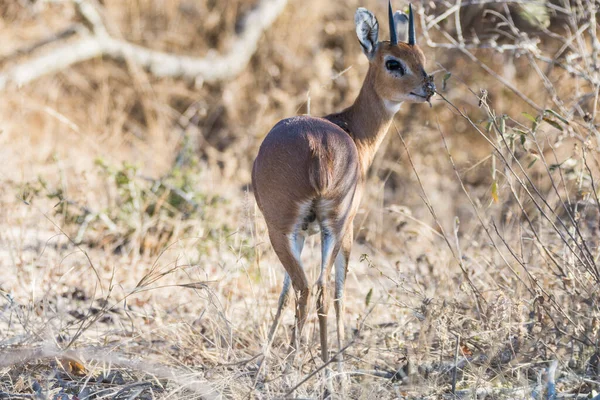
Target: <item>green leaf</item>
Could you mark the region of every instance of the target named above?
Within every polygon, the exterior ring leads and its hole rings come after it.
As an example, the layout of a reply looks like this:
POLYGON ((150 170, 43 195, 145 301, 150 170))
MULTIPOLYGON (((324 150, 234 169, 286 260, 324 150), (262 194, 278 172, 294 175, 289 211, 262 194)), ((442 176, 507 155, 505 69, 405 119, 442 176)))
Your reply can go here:
POLYGON ((365 305, 367 308, 370 304, 372 296, 373 290, 371 287, 365 298, 365 305))
POLYGON ((560 168, 561 166, 561 164, 551 164, 549 167, 550 172, 554 172, 555 170, 560 168))
POLYGON ((444 76, 442 80, 442 90, 445 91, 447 87, 447 82, 451 76, 451 73, 449 72, 447 72, 444 76))
POLYGON ((537 162, 538 158, 536 157, 534 157, 532 161, 528 164, 527 168, 529 169, 530 168, 537 162))
POLYGON ((499 126, 500 132, 503 136, 505 134, 506 130, 506 115, 502 115, 499 120, 499 126))
POLYGON ((546 117, 543 117, 543 121, 544 121, 557 129, 561 131, 563 131, 563 130, 562 126, 555 121, 552 120, 546 117))
POLYGON ((486 133, 490 133, 491 129, 493 125, 491 120, 489 120, 486 126, 486 133))
POLYGON ((524 112, 521 114, 531 121, 535 123, 536 121, 537 123, 537 118, 528 113, 524 112))
POLYGON ((532 122, 532 129, 531 127, 532 133, 535 133, 536 130, 539 125, 540 119, 539 117, 535 117, 530 114, 524 112, 524 113, 521 114, 523 115, 532 122))
POLYGON ((549 113, 553 115, 557 118, 562 122, 567 125, 569 125, 569 124, 568 120, 567 120, 559 114, 553 110, 551 109, 545 109, 544 111, 545 113, 549 113))

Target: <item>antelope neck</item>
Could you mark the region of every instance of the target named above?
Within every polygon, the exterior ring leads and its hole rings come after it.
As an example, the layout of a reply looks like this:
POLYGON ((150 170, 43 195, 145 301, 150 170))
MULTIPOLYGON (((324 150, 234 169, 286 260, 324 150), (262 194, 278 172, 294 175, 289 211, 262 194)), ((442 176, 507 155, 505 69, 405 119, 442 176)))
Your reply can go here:
POLYGON ((373 160, 375 155, 389 128, 395 114, 399 107, 399 103, 392 108, 374 90, 373 85, 366 82, 370 77, 371 70, 369 71, 359 94, 354 103, 349 107, 337 114, 334 114, 324 117, 343 127, 350 135, 353 139, 356 145, 361 165, 362 174, 365 175, 373 160))

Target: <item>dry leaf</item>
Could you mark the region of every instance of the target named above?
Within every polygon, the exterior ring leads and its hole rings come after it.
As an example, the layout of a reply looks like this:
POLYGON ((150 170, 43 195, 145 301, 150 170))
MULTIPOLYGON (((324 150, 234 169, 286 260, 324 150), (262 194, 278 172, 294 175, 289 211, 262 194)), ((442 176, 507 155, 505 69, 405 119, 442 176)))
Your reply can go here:
POLYGON ((65 371, 70 374, 78 376, 82 376, 87 374, 88 372, 82 362, 71 357, 63 356, 57 359, 57 360, 65 371))

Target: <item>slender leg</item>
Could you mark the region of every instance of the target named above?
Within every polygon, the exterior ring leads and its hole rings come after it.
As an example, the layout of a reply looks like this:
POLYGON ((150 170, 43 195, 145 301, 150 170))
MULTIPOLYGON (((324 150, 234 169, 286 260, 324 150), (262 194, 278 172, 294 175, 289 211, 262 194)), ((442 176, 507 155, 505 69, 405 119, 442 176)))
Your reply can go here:
MULTIPOLYGON (((334 305, 336 316, 338 350, 340 350, 344 344, 345 334, 343 314, 344 314, 344 289, 349 257, 353 240, 353 229, 351 224, 342 240, 341 250, 338 254, 335 261, 335 292, 334 305)), ((340 353, 337 359, 338 363, 338 372, 342 374, 343 355, 340 353)))
MULTIPOLYGON (((283 309, 287 305, 289 298, 289 291, 291 284, 291 280, 289 274, 286 272, 285 274, 282 291, 279 297, 278 305, 274 321, 273 322, 269 331, 268 337, 267 348, 265 352, 265 356, 269 350, 280 321, 283 309)), ((303 248, 305 238, 301 235, 295 235, 294 248, 298 258, 299 258, 303 248)))
POLYGON ((322 246, 322 252, 321 269, 319 277, 317 281, 317 310, 319 322, 321 347, 321 357, 324 362, 328 361, 327 326, 328 303, 327 298, 327 284, 331 269, 337 254, 340 248, 340 242, 337 235, 333 233, 327 228, 323 227, 321 236, 322 246))
MULTIPOLYGON (((327 362, 329 357, 328 350, 328 338, 327 323, 328 305, 327 287, 328 279, 336 257, 339 252, 341 243, 340 236, 338 231, 332 232, 331 228, 327 227, 328 223, 321 223, 321 229, 322 233, 321 238, 322 253, 321 268, 320 274, 317 283, 318 292, 317 299, 317 310, 319 322, 319 327, 321 347, 321 355, 323 362, 327 362)), ((325 372, 325 381, 326 387, 323 396, 324 400, 330 397, 333 392, 332 382, 330 378, 330 369, 326 367, 325 372)))
POLYGON ((288 295, 291 281, 289 276, 286 271, 284 279, 283 286, 279 299, 278 305, 275 317, 268 334, 267 342, 263 350, 262 355, 262 359, 258 363, 258 369, 254 383, 255 388, 257 383, 260 377, 261 378, 263 369, 266 367, 267 359, 269 355, 272 344, 273 338, 279 324, 283 308, 284 308, 288 301, 289 297, 288 295))
POLYGON ((289 298, 289 290, 291 285, 291 281, 289 276, 286 271, 284 279, 283 287, 279 297, 278 305, 275 317, 273 321, 268 335, 267 352, 269 349, 279 324, 283 309, 287 305, 289 298))
MULTIPOLYGON (((295 327, 292 334, 292 353, 295 353, 298 348, 296 342, 296 338, 301 336, 302 330, 306 320, 306 310, 309 294, 308 280, 302 266, 299 251, 300 247, 296 240, 297 234, 288 235, 269 229, 270 239, 274 249, 289 276, 296 295, 296 320, 295 327)), ((293 362, 293 356, 290 361, 293 362)))
MULTIPOLYGON (((291 286, 291 279, 286 269, 284 277, 283 287, 279 298, 278 305, 275 317, 269 330, 267 341, 263 351, 263 359, 258 363, 259 367, 254 384, 256 385, 269 355, 273 340, 275 334, 280 322, 283 310, 289 301, 289 290, 291 286)), ((292 244, 293 252, 298 260, 299 260, 304 244, 304 236, 298 235, 293 235, 294 240, 292 244)), ((282 253, 288 253, 286 250, 282 253)))
POLYGON ((296 319, 294 328, 292 332, 291 349, 293 356, 289 363, 293 363, 293 359, 299 347, 303 328, 305 324, 307 317, 307 305, 310 291, 307 282, 305 287, 301 287, 298 289, 294 288, 296 292, 296 319))

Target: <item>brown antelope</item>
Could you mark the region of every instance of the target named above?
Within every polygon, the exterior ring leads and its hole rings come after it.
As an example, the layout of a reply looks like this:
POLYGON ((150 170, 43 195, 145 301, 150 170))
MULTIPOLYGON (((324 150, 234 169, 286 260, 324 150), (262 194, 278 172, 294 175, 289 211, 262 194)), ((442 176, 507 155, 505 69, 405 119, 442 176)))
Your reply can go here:
MULTIPOLYGON (((317 308, 319 322, 322 360, 327 361, 328 354, 327 337, 327 282, 333 265, 335 265, 335 305, 338 345, 341 349, 344 338, 343 309, 343 291, 353 238, 353 221, 362 196, 367 171, 394 117, 403 102, 428 102, 435 92, 433 78, 424 71, 425 56, 416 43, 412 6, 407 15, 398 11, 394 14, 389 3, 388 14, 391 40, 378 42, 379 25, 374 15, 365 8, 359 8, 355 15, 356 32, 364 53, 369 61, 369 68, 359 95, 351 106, 340 112, 323 117, 299 116, 285 119, 276 124, 264 139, 253 166, 252 183, 257 203, 265 218, 271 243, 286 272, 275 318, 269 333, 268 343, 270 344, 287 300, 291 283, 296 293, 296 321, 292 336, 291 349, 295 352, 307 315, 307 304, 310 288, 300 257, 306 236, 320 232, 322 253, 321 269, 317 284, 318 293, 317 308)), ((342 368, 340 356, 337 367, 342 368)))

